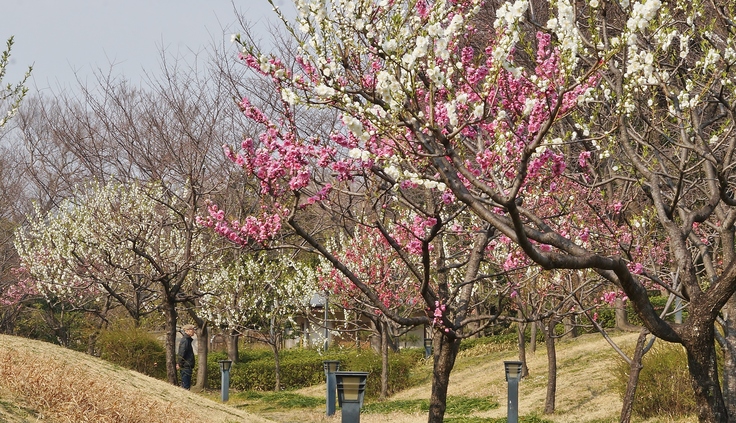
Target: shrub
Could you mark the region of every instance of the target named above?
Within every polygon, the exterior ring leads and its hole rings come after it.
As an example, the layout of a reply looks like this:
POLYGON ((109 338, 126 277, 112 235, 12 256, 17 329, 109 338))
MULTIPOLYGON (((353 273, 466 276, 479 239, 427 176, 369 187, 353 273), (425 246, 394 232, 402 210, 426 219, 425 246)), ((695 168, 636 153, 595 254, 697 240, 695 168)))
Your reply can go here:
POLYGON ((101 358, 126 368, 160 379, 166 379, 166 360, 165 349, 159 340, 152 334, 140 328, 130 328, 126 329, 117 329, 102 331, 97 340, 97 345, 101 358))
MULTIPOLYGON (((676 344, 658 342, 653 349, 644 356, 642 363, 643 367, 639 377, 639 381, 633 406, 633 411, 638 415, 644 418, 650 418, 659 416, 680 417, 695 414, 697 410, 693 392, 691 388, 687 364, 686 354, 683 348, 676 344)), ((616 380, 617 388, 622 396, 625 391, 629 373, 628 363, 622 362, 616 372, 616 380)))
MULTIPOLYGON (((381 356, 372 350, 341 350, 331 351, 326 355, 321 355, 317 350, 298 348, 281 350, 281 389, 290 390, 325 383, 323 360, 340 360, 340 371, 365 371, 370 373, 366 388, 366 397, 376 397, 380 392, 381 356)), ((232 366, 230 377, 230 386, 232 390, 247 391, 272 391, 275 386, 274 359, 272 354, 269 350, 257 348, 242 351, 239 358, 240 362, 232 366)), ((407 349, 397 353, 390 353, 389 393, 397 392, 409 386, 409 376, 414 365, 423 358, 423 349, 407 349)), ((226 353, 209 353, 208 361, 209 387, 220 389, 220 374, 218 361, 226 358, 226 353)))

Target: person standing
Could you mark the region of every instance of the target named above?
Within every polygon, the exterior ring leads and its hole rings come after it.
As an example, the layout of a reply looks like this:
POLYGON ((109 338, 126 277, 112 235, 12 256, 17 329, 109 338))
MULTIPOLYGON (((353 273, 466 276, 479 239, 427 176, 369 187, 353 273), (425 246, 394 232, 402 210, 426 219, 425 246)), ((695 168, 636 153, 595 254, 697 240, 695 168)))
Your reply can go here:
POLYGON ((180 370, 181 382, 181 387, 185 389, 190 389, 193 369, 195 362, 195 358, 192 343, 195 330, 195 325, 187 324, 182 327, 183 336, 179 344, 176 369, 180 370))

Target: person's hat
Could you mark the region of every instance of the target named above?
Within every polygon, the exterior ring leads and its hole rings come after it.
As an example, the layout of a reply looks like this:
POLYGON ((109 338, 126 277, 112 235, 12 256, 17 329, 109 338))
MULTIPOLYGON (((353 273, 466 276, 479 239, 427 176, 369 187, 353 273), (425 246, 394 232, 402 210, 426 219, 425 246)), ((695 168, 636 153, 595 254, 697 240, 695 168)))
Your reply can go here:
POLYGON ((193 325, 191 324, 187 324, 182 327, 182 329, 183 331, 194 330, 197 328, 193 325))

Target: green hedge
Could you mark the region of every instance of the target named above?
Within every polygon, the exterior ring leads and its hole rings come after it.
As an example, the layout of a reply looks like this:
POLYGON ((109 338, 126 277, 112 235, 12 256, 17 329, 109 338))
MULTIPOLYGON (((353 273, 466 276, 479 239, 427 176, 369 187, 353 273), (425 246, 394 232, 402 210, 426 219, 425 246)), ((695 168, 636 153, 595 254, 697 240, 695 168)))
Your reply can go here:
POLYGON ((166 357, 165 350, 161 342, 151 333, 140 328, 124 328, 102 331, 96 341, 96 346, 99 351, 101 358, 119 365, 159 379, 166 379, 166 357))
MULTIPOLYGON (((370 373, 367 381, 366 396, 377 396, 380 392, 381 356, 372 350, 347 350, 331 351, 327 354, 320 354, 317 350, 297 348, 282 350, 280 354, 281 374, 281 387, 285 390, 292 390, 319 384, 325 381, 323 360, 340 360, 340 370, 349 371, 365 371, 370 373)), ((274 358, 270 350, 263 348, 255 348, 242 351, 239 357, 240 362, 233 365, 230 376, 230 388, 237 391, 271 391, 275 388, 274 358)), ((398 353, 390 353, 389 358, 389 393, 397 392, 408 387, 411 370, 423 357, 423 349, 405 349, 398 353)), ((217 390, 220 386, 220 373, 218 361, 226 358, 226 354, 221 352, 209 353, 208 362, 209 386, 217 390)))
MULTIPOLYGON (((612 306, 604 305, 595 310, 598 316, 598 323, 605 328, 615 328, 615 310, 612 306)), ((630 301, 626 301, 625 308, 629 323, 633 325, 642 326, 643 324, 634 310, 630 301)), ((657 313, 661 313, 669 297, 657 295, 649 297, 650 301, 657 313)), ((674 321, 674 315, 669 315, 665 319, 672 322, 674 321)), ((687 318, 687 311, 686 308, 683 312, 683 320, 687 318)), ((672 311, 672 305, 669 310, 672 311)))

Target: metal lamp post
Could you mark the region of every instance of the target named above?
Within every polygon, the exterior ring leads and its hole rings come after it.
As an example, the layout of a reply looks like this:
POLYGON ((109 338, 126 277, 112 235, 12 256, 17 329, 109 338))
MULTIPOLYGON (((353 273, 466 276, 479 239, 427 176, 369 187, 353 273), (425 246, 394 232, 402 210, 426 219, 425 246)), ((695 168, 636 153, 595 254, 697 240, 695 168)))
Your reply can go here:
POLYGON ((326 376, 326 415, 331 416, 335 414, 336 404, 336 379, 335 374, 339 369, 339 361, 327 360, 323 361, 324 369, 326 376))
POLYGON ((504 361, 506 379, 508 383, 508 413, 507 423, 518 423, 518 386, 521 376, 523 362, 519 361, 504 361))
POLYGON ((221 398, 222 402, 227 402, 229 398, 229 390, 230 372, 232 361, 230 360, 219 360, 218 362, 220 366, 221 374, 221 398))
POLYGON ((360 410, 364 399, 365 389, 368 372, 343 372, 339 371, 335 373, 338 399, 341 409, 341 423, 360 423, 360 410))

